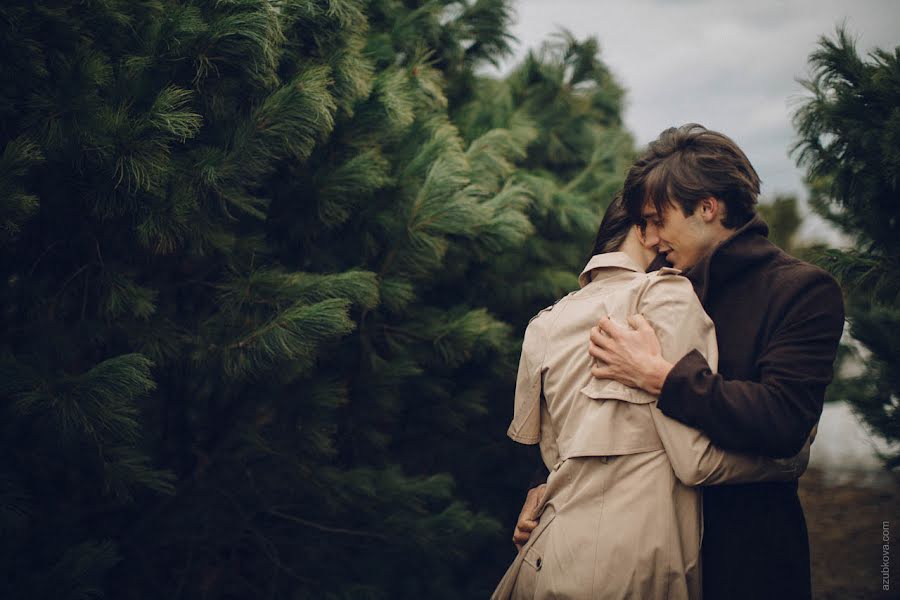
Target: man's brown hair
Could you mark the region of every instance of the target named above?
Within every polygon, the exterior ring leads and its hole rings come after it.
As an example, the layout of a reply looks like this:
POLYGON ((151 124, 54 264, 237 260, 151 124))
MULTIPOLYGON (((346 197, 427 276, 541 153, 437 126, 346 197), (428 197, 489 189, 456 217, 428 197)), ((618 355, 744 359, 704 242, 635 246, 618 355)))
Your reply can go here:
POLYGON ((692 216, 698 202, 712 196, 725 205, 724 227, 735 229, 752 219, 760 190, 760 180, 755 170, 744 153, 733 140, 721 133, 709 130, 699 124, 691 123, 680 127, 665 129, 629 169, 623 188, 624 200, 630 217, 637 223, 642 223, 642 210, 647 201, 652 202, 660 216, 669 202, 680 205, 685 216, 692 216))

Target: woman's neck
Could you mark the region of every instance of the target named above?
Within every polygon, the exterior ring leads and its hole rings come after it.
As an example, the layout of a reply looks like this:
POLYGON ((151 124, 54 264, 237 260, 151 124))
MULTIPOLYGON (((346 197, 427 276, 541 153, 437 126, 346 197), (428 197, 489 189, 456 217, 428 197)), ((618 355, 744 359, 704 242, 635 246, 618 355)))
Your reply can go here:
POLYGON ((628 235, 622 245, 620 246, 619 251, 624 253, 639 266, 643 269, 646 270, 649 265, 648 258, 648 252, 640 243, 640 242, 635 235, 628 235))

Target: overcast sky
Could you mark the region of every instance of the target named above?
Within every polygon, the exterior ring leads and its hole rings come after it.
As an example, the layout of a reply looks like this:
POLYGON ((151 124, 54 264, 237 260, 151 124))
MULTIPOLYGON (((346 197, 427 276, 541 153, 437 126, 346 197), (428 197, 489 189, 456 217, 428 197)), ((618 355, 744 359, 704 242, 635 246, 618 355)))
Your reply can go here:
MULTIPOLYGON (((806 199, 801 172, 787 153, 795 139, 790 117, 804 90, 796 80, 808 76, 808 58, 822 34, 833 36, 837 24, 844 21, 864 54, 876 46, 891 50, 900 45, 900 0, 740 0, 517 0, 518 19, 512 31, 519 41, 515 56, 504 63, 504 72, 521 59, 528 48, 535 48, 562 26, 581 39, 591 34, 599 37, 601 56, 627 90, 625 124, 643 146, 667 127, 694 121, 729 135, 744 149, 763 181, 762 198, 771 198, 780 193, 792 193, 806 199)), ((807 239, 823 232, 820 221, 809 220, 802 233, 807 239)))

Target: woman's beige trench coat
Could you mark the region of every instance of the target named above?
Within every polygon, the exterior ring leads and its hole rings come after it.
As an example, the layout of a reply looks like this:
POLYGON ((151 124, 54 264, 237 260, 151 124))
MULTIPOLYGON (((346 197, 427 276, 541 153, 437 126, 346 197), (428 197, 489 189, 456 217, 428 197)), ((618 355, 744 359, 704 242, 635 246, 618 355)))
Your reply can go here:
POLYGON ((507 435, 524 444, 539 443, 543 460, 551 471, 539 510, 541 521, 496 588, 492 598, 693 599, 701 598, 700 545, 702 537, 702 494, 691 486, 798 478, 807 465, 808 446, 794 459, 774 460, 730 453, 713 446, 705 435, 661 414, 654 396, 612 381, 595 379, 590 374, 591 359, 587 351, 589 331, 604 314, 623 327, 629 315, 642 313, 657 332, 665 359, 673 363, 694 348, 706 357, 712 369, 717 369, 717 348, 713 324, 703 310, 689 281, 672 268, 645 274, 626 254, 617 252, 593 256, 579 278, 580 288, 533 318, 525 334, 518 375, 513 419, 507 435))

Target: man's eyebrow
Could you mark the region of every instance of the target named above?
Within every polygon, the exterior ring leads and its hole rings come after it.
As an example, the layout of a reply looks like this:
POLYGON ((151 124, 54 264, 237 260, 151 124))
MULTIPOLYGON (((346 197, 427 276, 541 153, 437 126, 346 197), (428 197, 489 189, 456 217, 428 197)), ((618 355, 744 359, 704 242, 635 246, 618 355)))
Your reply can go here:
POLYGON ((653 217, 657 216, 657 212, 655 211, 650 211, 652 212, 646 212, 641 214, 642 218, 647 219, 653 218, 653 217))

